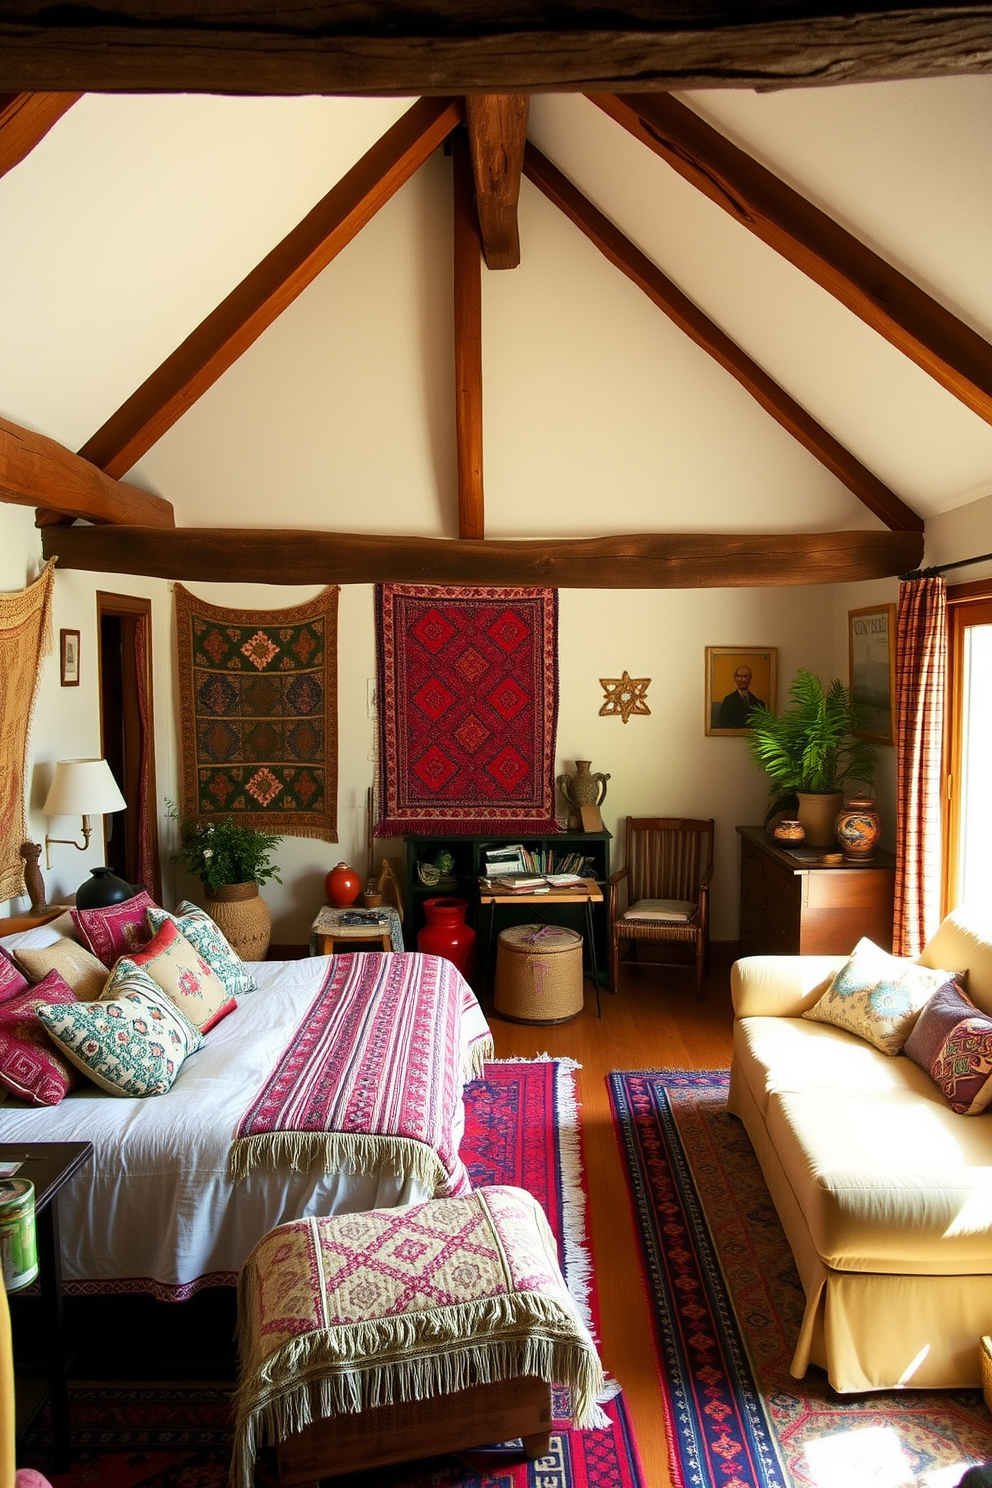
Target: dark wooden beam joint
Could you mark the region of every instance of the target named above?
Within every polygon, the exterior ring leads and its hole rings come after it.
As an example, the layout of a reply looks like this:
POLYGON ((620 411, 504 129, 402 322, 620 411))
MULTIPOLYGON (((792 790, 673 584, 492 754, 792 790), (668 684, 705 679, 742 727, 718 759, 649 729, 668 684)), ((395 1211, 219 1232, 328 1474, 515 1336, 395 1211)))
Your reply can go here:
POLYGON ((455 418, 459 538, 482 539, 485 531, 483 468, 482 318, 482 258, 469 147, 464 131, 458 130, 452 138, 453 174, 453 298, 454 324, 455 418))
POLYGON ((467 95, 466 114, 483 254, 489 270, 516 268, 521 261, 517 211, 529 106, 528 96, 520 94, 467 95))
POLYGON ((53 513, 59 519, 81 518, 97 524, 138 524, 153 528, 173 528, 174 516, 171 502, 126 483, 116 481, 54 440, 0 419, 0 501, 42 509, 35 522, 46 527, 53 513))
POLYGON ((803 534, 641 534, 561 541, 454 540, 277 529, 182 529, 166 533, 135 527, 44 528, 41 539, 45 557, 58 556, 60 567, 192 581, 347 584, 385 582, 515 585, 594 589, 756 587, 838 583, 893 576, 916 567, 923 557, 923 534, 855 531, 803 534))

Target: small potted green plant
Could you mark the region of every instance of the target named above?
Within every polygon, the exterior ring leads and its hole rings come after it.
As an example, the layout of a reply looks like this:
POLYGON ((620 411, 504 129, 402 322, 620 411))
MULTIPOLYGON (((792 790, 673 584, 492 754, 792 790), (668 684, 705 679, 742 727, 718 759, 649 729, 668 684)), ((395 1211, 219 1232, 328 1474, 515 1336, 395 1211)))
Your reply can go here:
POLYGON ((836 678, 825 688, 820 678, 806 668, 799 668, 788 692, 791 706, 776 715, 766 706, 753 707, 748 716, 747 750, 755 764, 769 775, 773 796, 783 799, 795 794, 799 802, 799 818, 810 846, 827 847, 834 844, 834 823, 843 799, 843 783, 849 779, 872 787, 878 747, 873 742, 853 736, 855 717, 849 690, 836 678))
POLYGON ((283 837, 248 825, 231 815, 215 821, 182 816, 173 802, 167 801, 167 816, 177 825, 178 843, 170 858, 202 881, 207 910, 235 949, 246 960, 264 960, 271 932, 269 911, 259 892, 259 885, 270 880, 282 882, 272 857, 283 837))

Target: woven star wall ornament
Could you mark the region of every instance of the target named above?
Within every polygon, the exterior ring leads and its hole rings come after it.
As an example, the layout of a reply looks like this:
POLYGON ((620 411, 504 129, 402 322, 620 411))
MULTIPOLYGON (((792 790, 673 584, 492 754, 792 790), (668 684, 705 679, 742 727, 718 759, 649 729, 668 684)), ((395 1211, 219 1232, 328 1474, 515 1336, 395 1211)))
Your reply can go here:
POLYGON ((620 679, 600 679, 600 683, 604 690, 605 701, 599 712, 601 716, 620 716, 625 725, 632 714, 649 715, 650 711, 646 701, 646 694, 651 678, 632 679, 625 669, 620 679))

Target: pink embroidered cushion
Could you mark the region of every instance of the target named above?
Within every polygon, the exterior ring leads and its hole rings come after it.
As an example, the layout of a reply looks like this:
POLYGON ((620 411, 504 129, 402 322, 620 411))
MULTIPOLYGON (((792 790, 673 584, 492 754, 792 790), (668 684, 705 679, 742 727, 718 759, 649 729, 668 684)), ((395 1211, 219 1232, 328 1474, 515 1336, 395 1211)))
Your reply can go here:
POLYGON ((155 903, 144 889, 129 899, 106 907, 71 911, 72 919, 81 940, 109 970, 121 956, 129 956, 146 945, 152 937, 147 923, 146 912, 155 903))
POLYGON ((142 949, 118 962, 104 992, 104 998, 114 997, 115 978, 121 969, 137 964, 153 979, 185 1016, 201 1033, 205 1033, 237 1006, 236 1001, 196 948, 184 937, 174 922, 170 920, 161 925, 151 940, 142 949))
POLYGON ((8 956, 0 948, 0 1003, 4 1002, 27 989, 29 985, 28 981, 8 956))
POLYGON ((57 1105, 80 1078, 71 1063, 58 1051, 49 1038, 38 1016, 38 1007, 76 1004, 75 993, 54 969, 38 984, 30 986, 25 982, 23 990, 5 999, 0 1005, 0 1083, 8 1091, 35 1106, 57 1105))

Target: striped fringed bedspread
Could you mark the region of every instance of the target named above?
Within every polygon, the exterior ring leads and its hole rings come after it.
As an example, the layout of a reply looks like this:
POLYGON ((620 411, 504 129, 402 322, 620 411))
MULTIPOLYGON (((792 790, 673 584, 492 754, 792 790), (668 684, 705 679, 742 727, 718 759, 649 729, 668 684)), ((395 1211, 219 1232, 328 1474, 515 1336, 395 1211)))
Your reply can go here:
POLYGON ((485 1061, 493 1057, 492 1036, 475 1034, 467 1043, 462 1021, 477 1005, 473 992, 449 960, 425 955, 356 953, 330 957, 328 975, 268 1077, 239 1122, 229 1161, 232 1178, 242 1178, 261 1166, 354 1173, 390 1170, 432 1189, 437 1197, 466 1194, 472 1187, 457 1150, 463 1083, 482 1074, 485 1061))

